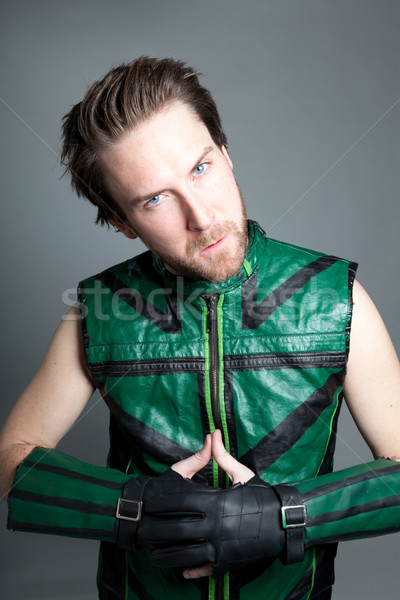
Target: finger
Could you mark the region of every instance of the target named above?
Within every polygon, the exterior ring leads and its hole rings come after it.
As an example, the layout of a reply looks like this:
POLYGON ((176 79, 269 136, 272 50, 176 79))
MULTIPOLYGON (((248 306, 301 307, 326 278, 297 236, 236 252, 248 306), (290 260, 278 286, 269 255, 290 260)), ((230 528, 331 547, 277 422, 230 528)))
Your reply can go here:
POLYGON ((239 483, 243 484, 250 480, 254 475, 253 471, 252 471, 232 457, 226 450, 223 444, 222 437, 220 430, 215 430, 212 436, 212 454, 219 466, 227 473, 234 484, 239 483))
MULTIPOLYGON (((160 547, 160 550, 167 545, 186 544, 201 544, 209 532, 204 525, 204 515, 197 513, 181 513, 177 516, 172 512, 165 511, 156 517, 150 515, 146 515, 141 522, 138 535, 141 542, 154 548, 160 547)), ((186 566, 190 563, 186 560, 181 566, 186 566)), ((198 562, 191 564, 198 564, 198 562)))
POLYGON ((204 565, 215 561, 216 555, 214 547, 207 542, 197 544, 193 544, 174 546, 170 546, 162 548, 158 548, 150 552, 150 561, 153 566, 164 568, 186 568, 189 570, 193 568, 200 568, 194 565, 204 565))
POLYGON ((186 478, 191 478, 200 470, 207 465, 211 458, 211 446, 212 446, 210 433, 206 437, 205 442, 201 450, 195 454, 188 458, 178 462, 172 465, 171 469, 178 473, 186 478))
POLYGON ((197 579, 202 577, 211 576, 213 573, 213 569, 211 563, 210 563, 194 568, 185 569, 183 572, 183 577, 186 579, 197 579))

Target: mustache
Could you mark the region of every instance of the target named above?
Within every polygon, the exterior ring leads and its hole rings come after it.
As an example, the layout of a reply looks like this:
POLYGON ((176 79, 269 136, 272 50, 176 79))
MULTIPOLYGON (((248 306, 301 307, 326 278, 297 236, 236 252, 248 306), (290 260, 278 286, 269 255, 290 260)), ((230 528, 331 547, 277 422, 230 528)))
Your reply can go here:
POLYGON ((199 234, 199 236, 189 244, 187 244, 186 252, 189 257, 193 257, 197 253, 202 250, 215 243, 227 235, 233 233, 238 234, 238 229, 234 222, 229 222, 223 225, 216 225, 211 232, 199 234))

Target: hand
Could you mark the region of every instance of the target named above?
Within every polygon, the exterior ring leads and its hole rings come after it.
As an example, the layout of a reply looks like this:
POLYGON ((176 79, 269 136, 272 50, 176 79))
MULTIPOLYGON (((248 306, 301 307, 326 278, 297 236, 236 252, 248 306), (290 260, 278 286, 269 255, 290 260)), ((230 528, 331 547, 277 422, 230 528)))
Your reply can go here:
POLYGON ((222 573, 232 568, 237 568, 266 556, 274 556, 279 553, 283 545, 283 532, 280 525, 279 501, 271 486, 255 477, 252 471, 234 459, 224 449, 220 432, 216 431, 212 436, 207 436, 203 448, 190 458, 175 464, 171 469, 187 479, 176 480, 176 487, 168 489, 162 495, 150 497, 146 503, 147 525, 143 524, 141 532, 146 545, 153 549, 151 560, 156 566, 175 567, 187 564, 200 565, 183 571, 186 579, 222 573), (227 490, 192 483, 187 480, 207 464, 212 455, 228 474, 235 485, 227 490), (211 561, 201 565, 202 558, 211 561), (247 486, 242 485, 254 477, 247 486))
MULTIPOLYGON (((233 484, 240 483, 244 484, 251 479, 254 475, 252 471, 232 457, 226 450, 223 444, 220 430, 215 430, 212 436, 207 434, 204 446, 200 451, 189 458, 174 464, 171 468, 184 477, 191 478, 208 463, 212 455, 218 464, 229 476, 233 484)), ((185 569, 183 573, 184 578, 189 579, 195 579, 212 575, 213 569, 211 562, 197 567, 185 569)))
POLYGON ((207 465, 211 458, 212 454, 212 437, 209 433, 206 437, 204 444, 200 451, 188 458, 176 463, 171 466, 171 469, 185 478, 191 479, 195 474, 207 465))
POLYGON ((233 569, 239 568, 267 557, 274 557, 280 554, 285 542, 285 535, 282 525, 279 497, 273 488, 256 476, 245 485, 238 483, 227 489, 221 489, 194 483, 175 474, 176 478, 167 485, 162 481, 155 481, 156 489, 148 497, 144 496, 145 518, 141 521, 139 534, 141 540, 151 551, 150 560, 153 565, 159 567, 196 567, 195 571, 186 571, 186 578, 202 576, 210 572, 204 566, 211 562, 213 575, 219 575, 233 569))
POLYGON ((229 476, 233 484, 240 483, 244 484, 251 479, 254 475, 252 471, 232 457, 226 450, 223 444, 220 430, 215 430, 212 436, 208 433, 204 445, 200 451, 188 458, 172 465, 171 469, 185 477, 190 479, 200 470, 207 465, 212 455, 218 464, 229 476))

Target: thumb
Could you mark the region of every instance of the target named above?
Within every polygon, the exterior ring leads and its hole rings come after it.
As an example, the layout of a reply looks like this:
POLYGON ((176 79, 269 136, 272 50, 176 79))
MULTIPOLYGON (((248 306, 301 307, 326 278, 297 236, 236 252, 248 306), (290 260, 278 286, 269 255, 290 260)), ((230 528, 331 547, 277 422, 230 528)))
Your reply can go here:
POLYGON ((211 458, 211 436, 209 433, 206 437, 204 444, 200 451, 188 458, 178 462, 172 465, 171 469, 178 473, 183 477, 191 479, 197 472, 207 465, 211 458))
POLYGON ((212 436, 212 455, 218 464, 228 475, 232 481, 233 484, 240 483, 244 484, 252 478, 254 474, 251 470, 232 457, 226 450, 223 444, 220 430, 215 430, 212 436))

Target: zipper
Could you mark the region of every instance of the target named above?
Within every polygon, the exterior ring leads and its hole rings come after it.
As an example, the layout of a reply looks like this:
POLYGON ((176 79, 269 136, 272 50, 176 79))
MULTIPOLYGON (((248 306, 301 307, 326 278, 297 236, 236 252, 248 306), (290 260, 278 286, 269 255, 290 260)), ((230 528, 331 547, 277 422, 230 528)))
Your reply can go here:
MULTIPOLYGON (((214 294, 204 298, 208 309, 206 325, 208 336, 209 358, 210 367, 209 372, 210 397, 211 401, 212 413, 215 428, 220 430, 224 439, 219 399, 219 346, 218 323, 218 312, 217 308, 219 296, 214 294)), ((225 576, 220 576, 215 580, 214 596, 214 600, 224 600, 224 586, 225 576)), ((222 469, 218 465, 218 475, 217 479, 218 487, 226 488, 226 476, 222 469)))
MULTIPOLYGON (((218 320, 217 307, 219 296, 215 294, 205 297, 208 310, 207 317, 207 327, 209 351, 210 370, 209 372, 210 394, 212 412, 215 428, 220 430, 223 436, 223 429, 219 401, 219 353, 218 320)), ((218 487, 226 488, 226 477, 222 469, 218 466, 218 487)))
POLYGON ((209 377, 212 412, 214 420, 215 428, 222 429, 222 423, 219 405, 219 366, 218 337, 217 307, 218 299, 218 295, 214 295, 206 297, 206 302, 208 310, 207 317, 207 326, 209 353, 210 369, 209 377))

